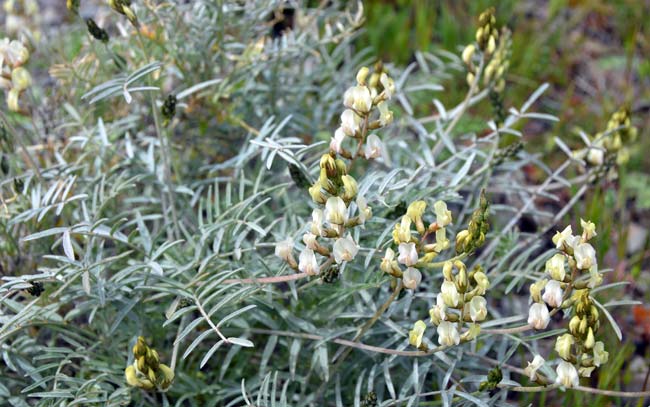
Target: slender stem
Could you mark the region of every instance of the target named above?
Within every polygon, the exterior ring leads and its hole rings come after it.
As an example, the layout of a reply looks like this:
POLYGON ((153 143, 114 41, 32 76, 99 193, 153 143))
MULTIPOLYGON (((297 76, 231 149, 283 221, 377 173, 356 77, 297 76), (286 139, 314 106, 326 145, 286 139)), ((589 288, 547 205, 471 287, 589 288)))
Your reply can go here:
POLYGON ((198 297, 194 296, 194 301, 197 307, 197 308, 201 314, 210 326, 225 343, 230 343, 230 341, 224 336, 216 325, 212 322, 210 318, 207 314, 202 305, 198 299, 198 297))
POLYGON ((483 58, 480 63, 477 72, 468 92, 459 110, 455 116, 452 121, 447 127, 444 132, 442 139, 448 137, 451 132, 457 124, 469 106, 471 98, 476 91, 478 87, 478 83, 481 77, 485 61, 485 58, 483 58))
POLYGON ((223 284, 271 284, 280 283, 297 280, 309 277, 311 275, 305 272, 294 274, 279 276, 256 278, 234 279, 228 279, 223 281, 223 284))
POLYGON ((451 261, 452 262, 457 260, 461 260, 467 257, 469 255, 466 253, 462 253, 460 254, 455 256, 449 259, 441 261, 423 264, 418 264, 417 267, 432 268, 439 268, 444 266, 444 264, 451 261))
POLYGON ((9 122, 7 117, 4 112, 0 111, 0 116, 5 125, 7 130, 13 135, 12 140, 17 142, 22 151, 26 158, 28 164, 32 169, 36 175, 40 182, 43 182, 43 178, 39 168, 36 163, 32 157, 29 153, 25 145, 22 141, 22 139, 17 133, 15 129, 9 122))
MULTIPOLYGON (((176 201, 175 192, 171 180, 171 172, 170 155, 168 141, 166 135, 162 130, 154 97, 152 92, 148 92, 149 99, 157 137, 161 145, 161 150, 163 161, 163 166, 165 182, 169 196, 169 205, 171 209, 173 224, 174 222, 174 239, 179 239, 181 235, 180 231, 178 214, 176 208, 176 201)), ((149 61, 150 59, 144 43, 140 29, 136 27, 138 41, 146 60, 149 61)), ((149 76, 147 76, 147 80, 151 86, 151 83, 149 76)))

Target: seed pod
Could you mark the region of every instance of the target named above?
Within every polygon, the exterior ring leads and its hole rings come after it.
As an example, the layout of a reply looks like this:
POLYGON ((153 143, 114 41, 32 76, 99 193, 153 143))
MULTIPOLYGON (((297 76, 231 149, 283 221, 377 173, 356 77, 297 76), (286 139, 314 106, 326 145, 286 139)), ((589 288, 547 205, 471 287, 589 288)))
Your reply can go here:
POLYGON ((169 94, 165 100, 161 109, 162 115, 164 119, 164 123, 165 127, 173 118, 175 116, 177 99, 175 95, 169 94))

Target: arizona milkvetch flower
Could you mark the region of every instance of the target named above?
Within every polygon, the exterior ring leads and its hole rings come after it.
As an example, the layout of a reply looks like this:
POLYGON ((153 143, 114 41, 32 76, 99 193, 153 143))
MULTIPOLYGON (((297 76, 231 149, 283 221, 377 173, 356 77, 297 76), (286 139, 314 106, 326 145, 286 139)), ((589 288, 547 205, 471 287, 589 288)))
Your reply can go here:
POLYGON ((310 226, 311 233, 317 236, 322 236, 322 232, 323 232, 322 228, 324 216, 323 210, 317 208, 312 211, 312 220, 310 226))
POLYGON ((418 255, 415 243, 400 243, 398 248, 399 250, 398 262, 407 266, 412 266, 418 263, 418 255))
POLYGON ((404 272, 402 277, 403 283, 406 288, 415 290, 421 281, 422 276, 418 269, 412 267, 408 267, 404 272))
POLYGON ((294 245, 293 241, 289 238, 287 239, 276 243, 275 248, 275 255, 283 260, 288 261, 292 258, 292 252, 294 245))
POLYGON ((419 348, 422 343, 424 333, 426 328, 426 324, 421 320, 419 320, 414 323, 413 329, 409 333, 409 342, 411 345, 419 348))
POLYGON ((593 266, 597 265, 595 250, 591 244, 587 243, 581 243, 574 248, 574 257, 576 261, 576 268, 583 270, 589 270, 593 266))
POLYGON ((479 322, 485 320, 487 313, 487 302, 485 298, 481 296, 474 296, 469 303, 469 307, 470 317, 473 322, 479 322))
POLYGON ((383 102, 382 102, 377 105, 380 113, 379 121, 381 126, 383 127, 389 125, 393 120, 393 115, 392 111, 388 110, 388 108, 387 103, 383 102))
POLYGON ((386 249, 386 251, 385 255, 382 259, 382 261, 380 265, 380 269, 385 272, 390 274, 392 272, 393 268, 393 267, 397 265, 397 263, 394 258, 395 258, 395 253, 390 247, 386 249))
POLYGON ((303 241, 307 247, 308 248, 314 250, 318 247, 317 240, 317 236, 314 234, 309 232, 304 234, 303 235, 303 241))
POLYGON ((298 268, 300 272, 306 273, 309 275, 316 275, 320 272, 319 267, 315 254, 313 250, 309 248, 305 248, 299 255, 299 263, 298 268))
POLYGON ((545 362, 544 358, 540 355, 538 354, 536 355, 535 355, 532 362, 528 362, 528 366, 525 369, 525 373, 529 378, 531 381, 535 381, 537 378, 537 370, 538 370, 542 367, 545 362))
POLYGON ((447 209, 447 204, 443 201, 437 201, 434 205, 434 210, 437 218, 436 222, 439 227, 444 227, 452 222, 452 216, 451 211, 447 209))
POLYGON ((339 127, 335 132, 334 136, 332 139, 330 143, 330 149, 338 154, 341 154, 343 150, 342 145, 344 141, 346 136, 342 129, 342 128, 339 127))
POLYGON ((345 135, 353 137, 358 130, 359 132, 359 128, 361 121, 361 119, 353 110, 347 109, 341 114, 341 129, 345 135))
POLYGON ((485 273, 481 271, 478 271, 474 273, 474 279, 477 284, 477 287, 480 288, 479 293, 479 295, 484 295, 486 291, 490 284, 488 278, 485 274, 485 273))
POLYGON ((327 221, 335 225, 343 225, 347 220, 347 209, 344 200, 337 196, 333 196, 328 198, 326 202, 326 206, 324 214, 327 221))
POLYGON ((595 230, 595 225, 593 222, 580 219, 582 230, 583 228, 583 237, 585 240, 589 240, 595 236, 597 236, 597 234, 595 230))
POLYGON ((546 271, 553 280, 563 281, 566 275, 565 268, 565 258, 563 254, 557 253, 548 260, 546 261, 545 265, 546 271))
POLYGON ((426 202, 421 200, 412 202, 407 209, 407 215, 411 220, 411 221, 415 223, 417 231, 421 234, 424 234, 425 229, 422 217, 426 208, 426 202))
POLYGON ((437 328, 438 337, 438 341, 441 346, 449 346, 458 345, 460 342, 460 336, 456 324, 452 323, 448 321, 441 321, 437 328))
POLYGON ((577 387, 579 384, 579 380, 578 373, 574 365, 570 363, 565 361, 561 361, 558 365, 556 369, 557 376, 556 383, 568 388, 573 387, 577 387))
POLYGON ((571 348, 575 343, 574 336, 568 333, 557 337, 555 346, 555 350, 559 355, 562 358, 566 360, 570 359, 571 353, 571 348))
POLYGON ((572 233, 572 228, 569 224, 562 232, 558 232, 553 236, 552 241, 556 246, 557 249, 562 249, 566 243, 570 247, 572 247, 574 237, 572 233))
POLYGON ((358 216, 359 220, 362 225, 369 219, 372 217, 372 208, 368 207, 366 199, 363 196, 359 195, 356 200, 358 211, 358 216))
POLYGON ((408 216, 404 215, 401 220, 401 222, 395 225, 395 229, 393 232, 393 237, 394 241, 398 244, 402 242, 409 242, 411 239, 411 233, 410 228, 411 224, 411 220, 408 216))
POLYGON ((381 157, 384 151, 384 146, 381 140, 377 135, 373 133, 367 137, 364 149, 364 154, 366 159, 372 159, 381 157))
POLYGON ((442 298, 448 307, 457 307, 460 299, 460 296, 457 289, 455 284, 451 281, 444 281, 441 286, 441 290, 442 298))
POLYGON ((609 354, 608 353, 608 352, 604 350, 604 343, 600 341, 599 341, 597 342, 596 342, 593 348, 593 361, 594 365, 598 367, 599 366, 605 363, 607 363, 609 354))
POLYGON ((544 294, 542 298, 548 305, 554 308, 558 308, 562 304, 563 298, 563 291, 559 282, 555 280, 550 280, 546 285, 544 289, 544 294))
POLYGON ((539 330, 544 329, 548 326, 550 319, 549 311, 544 303, 537 303, 532 304, 529 310, 529 316, 527 322, 535 329, 539 330))
POLYGON ((372 106, 372 98, 369 89, 365 86, 358 85, 350 88, 345 92, 344 97, 344 103, 345 107, 353 109, 359 112, 364 114, 369 112, 372 106))
POLYGON ((431 322, 436 325, 439 325, 441 321, 446 320, 446 309, 447 307, 445 303, 441 293, 439 293, 436 298, 436 305, 429 310, 430 318, 431 322))
POLYGON ((338 238, 335 242, 333 246, 333 253, 336 263, 348 262, 354 259, 358 252, 359 248, 354 241, 350 235, 343 238, 338 238))

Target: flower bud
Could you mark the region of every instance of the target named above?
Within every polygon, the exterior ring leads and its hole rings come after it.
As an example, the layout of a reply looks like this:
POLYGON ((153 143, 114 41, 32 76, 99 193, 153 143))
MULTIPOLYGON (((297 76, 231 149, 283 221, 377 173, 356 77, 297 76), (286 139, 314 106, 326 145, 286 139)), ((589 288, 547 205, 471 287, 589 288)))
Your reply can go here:
POLYGON ((342 197, 344 201, 349 201, 353 200, 356 196, 358 191, 358 185, 356 181, 352 176, 348 175, 344 175, 340 178, 343 184, 344 191, 342 197))
POLYGON ((368 67, 364 67, 360 68, 356 76, 356 80, 359 86, 360 85, 365 85, 365 83, 370 71, 368 67))
POLYGON ((591 349, 594 347, 595 343, 595 339, 593 331, 594 330, 590 327, 589 326, 587 335, 584 341, 584 345, 586 349, 591 349))
POLYGON ((462 59, 465 64, 469 66, 471 64, 471 60, 475 52, 475 45, 471 44, 465 47, 462 53, 462 59))
POLYGON ((32 80, 30 74, 26 69, 22 67, 18 67, 13 70, 11 75, 13 88, 18 91, 22 91, 28 88, 32 84, 32 80))
POLYGON ((386 249, 386 251, 385 255, 382 259, 382 261, 380 265, 380 269, 384 272, 390 274, 392 274, 393 267, 395 264, 395 253, 390 247, 386 249))
POLYGON ((312 199, 315 203, 321 204, 325 204, 327 199, 325 195, 322 190, 320 182, 317 181, 314 185, 310 187, 308 191, 312 199))

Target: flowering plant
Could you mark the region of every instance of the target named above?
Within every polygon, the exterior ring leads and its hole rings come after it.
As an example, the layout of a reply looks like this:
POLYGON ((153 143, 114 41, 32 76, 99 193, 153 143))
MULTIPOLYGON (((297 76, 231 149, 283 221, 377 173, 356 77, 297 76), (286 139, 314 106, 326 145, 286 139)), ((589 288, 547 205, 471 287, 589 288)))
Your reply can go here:
POLYGON ((545 85, 518 107, 504 107, 512 36, 490 9, 479 16, 475 40, 457 53, 421 52, 407 68, 376 61, 356 50, 353 40, 364 19, 363 5, 325 2, 315 8, 265 0, 168 2, 117 0, 95 3, 72 0, 66 2, 65 38, 79 45, 60 49, 41 21, 38 2, 8 0, 0 45, 0 87, 8 111, 0 111, 2 170, 0 220, 3 277, 0 283, 0 344, 3 359, 0 403, 15 405, 246 405, 269 406, 348 405, 381 406, 434 402, 497 405, 521 393, 572 390, 618 397, 649 397, 649 393, 601 389, 589 382, 610 359, 604 332, 622 333, 607 308, 635 302, 600 303, 612 285, 598 261, 596 224, 581 219, 579 236, 569 225, 549 240, 547 236, 594 183, 614 179, 636 134, 627 109, 616 112, 605 130, 574 151, 558 140, 568 159, 550 171, 536 152, 525 151, 520 127, 523 122, 558 120, 552 115, 531 111, 545 85), (418 102, 444 89, 437 83, 461 71, 467 83, 467 96, 455 107, 418 102), (495 118, 481 119, 481 133, 461 127, 472 105, 490 102, 495 118), (554 197, 574 186, 578 193, 556 213, 545 211, 539 197, 554 197), (536 166, 548 172, 548 178, 533 186, 522 174, 523 166, 536 166), (523 216, 535 219, 537 229, 527 233, 518 227, 523 216), (525 354, 526 368, 517 367, 516 353, 525 354), (519 141, 504 146, 506 135, 519 141))

